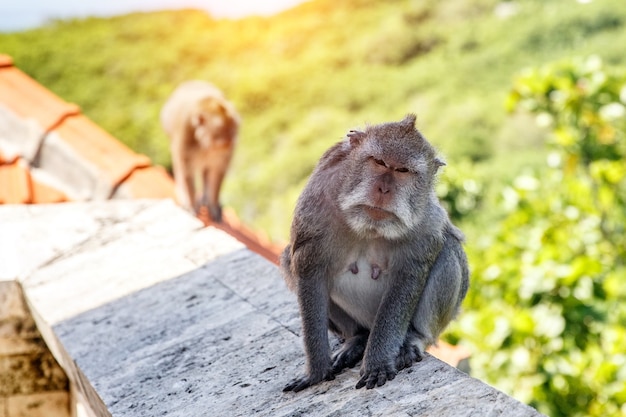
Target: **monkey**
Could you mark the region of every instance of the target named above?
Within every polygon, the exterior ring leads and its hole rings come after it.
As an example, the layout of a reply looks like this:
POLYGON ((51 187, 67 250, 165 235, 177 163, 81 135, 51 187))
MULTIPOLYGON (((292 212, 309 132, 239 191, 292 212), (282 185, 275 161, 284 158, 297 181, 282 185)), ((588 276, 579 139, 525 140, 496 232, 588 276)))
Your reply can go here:
POLYGON ((207 82, 198 80, 184 82, 174 90, 162 108, 160 116, 162 125, 170 140, 170 147, 177 197, 181 205, 196 215, 202 206, 207 206, 212 221, 221 222, 222 210, 219 200, 221 186, 232 157, 240 123, 240 118, 234 107, 217 87, 207 82))
POLYGON ((296 293, 299 304, 306 361, 306 373, 291 381, 283 390, 297 392, 325 380, 332 380, 340 372, 361 362, 360 375, 356 388, 381 386, 395 377, 399 371, 422 359, 426 348, 436 342, 441 332, 458 313, 469 286, 469 269, 463 245, 464 235, 450 220, 433 190, 437 171, 445 164, 432 146, 415 127, 416 115, 410 114, 400 121, 367 126, 364 130, 350 130, 346 137, 325 152, 314 169, 296 204, 288 244, 281 255, 280 268, 288 288, 296 293), (329 330, 343 342, 331 357, 329 330))

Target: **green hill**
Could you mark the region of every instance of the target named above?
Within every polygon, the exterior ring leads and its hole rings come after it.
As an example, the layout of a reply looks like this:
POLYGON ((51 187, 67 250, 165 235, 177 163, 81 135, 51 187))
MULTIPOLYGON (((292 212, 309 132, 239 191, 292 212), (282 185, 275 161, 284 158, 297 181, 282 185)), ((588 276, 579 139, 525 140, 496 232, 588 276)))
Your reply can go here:
POLYGON ((352 127, 398 119, 410 111, 418 114, 418 127, 448 158, 450 169, 461 164, 467 170, 456 174, 462 181, 466 174, 477 177, 487 191, 519 173, 521 166, 544 162, 543 134, 527 116, 507 116, 504 103, 514 75, 524 68, 570 56, 599 55, 607 64, 625 64, 626 4, 623 0, 609 0, 581 3, 571 0, 525 0, 501 2, 493 0, 396 1, 350 0, 315 0, 273 17, 236 20, 215 20, 200 11, 165 12, 53 22, 39 29, 0 35, 0 52, 12 55, 16 65, 66 100, 80 105, 85 114, 137 151, 147 154, 157 163, 169 166, 168 142, 159 125, 158 112, 167 95, 183 80, 198 78, 210 80, 222 88, 244 117, 238 150, 223 192, 223 204, 234 207, 243 220, 265 230, 274 238, 285 239, 296 198, 321 153, 352 127))

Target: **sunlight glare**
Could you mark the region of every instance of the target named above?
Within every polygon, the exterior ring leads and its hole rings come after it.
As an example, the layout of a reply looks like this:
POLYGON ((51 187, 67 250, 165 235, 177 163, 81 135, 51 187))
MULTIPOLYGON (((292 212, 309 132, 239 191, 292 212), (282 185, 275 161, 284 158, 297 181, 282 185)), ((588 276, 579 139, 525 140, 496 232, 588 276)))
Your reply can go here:
POLYGON ((267 0, 263 1, 253 0, 231 0, 227 1, 219 0, 206 0, 207 5, 206 8, 210 13, 216 17, 222 17, 237 18, 252 15, 259 15, 268 16, 288 9, 304 2, 304 0, 267 0))

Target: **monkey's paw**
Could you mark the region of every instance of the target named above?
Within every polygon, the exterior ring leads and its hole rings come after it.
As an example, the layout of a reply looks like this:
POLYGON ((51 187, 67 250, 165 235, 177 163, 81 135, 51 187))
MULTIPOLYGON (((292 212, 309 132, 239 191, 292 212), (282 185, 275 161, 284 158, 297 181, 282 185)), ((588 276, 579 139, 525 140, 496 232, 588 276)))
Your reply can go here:
POLYGON ((367 335, 358 335, 345 341, 339 351, 334 354, 332 360, 332 372, 336 374, 340 373, 344 369, 353 367, 362 359, 365 349, 367 341, 367 335))
POLYGON ((365 386, 367 389, 371 389, 375 387, 375 386, 379 387, 383 385, 388 381, 394 380, 397 372, 393 366, 386 365, 382 365, 371 369, 366 369, 361 371, 361 378, 356 385, 356 389, 359 389, 365 386))
POLYGON ((283 392, 293 391, 294 392, 298 392, 303 390, 324 380, 328 380, 327 381, 335 379, 334 372, 328 371, 324 376, 318 377, 308 376, 310 375, 300 377, 295 379, 283 388, 283 392))
POLYGON ((209 211, 209 214, 213 222, 217 223, 221 223, 222 221, 222 208, 220 205, 214 206, 209 205, 208 207, 209 211))
POLYGON ((423 355, 418 347, 410 343, 406 343, 402 346, 398 355, 396 358, 396 370, 399 371, 406 368, 411 367, 413 363, 421 361, 423 359, 423 355))

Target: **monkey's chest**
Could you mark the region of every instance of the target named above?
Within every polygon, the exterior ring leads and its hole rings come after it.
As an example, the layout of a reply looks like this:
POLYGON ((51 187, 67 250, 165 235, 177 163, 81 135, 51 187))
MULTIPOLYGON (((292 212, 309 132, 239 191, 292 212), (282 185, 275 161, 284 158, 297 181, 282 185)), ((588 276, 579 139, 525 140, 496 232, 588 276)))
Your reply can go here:
POLYGON ((356 258, 350 258, 345 268, 333 279, 330 296, 333 301, 361 325, 369 329, 373 325, 378 308, 389 282, 383 263, 364 256, 356 258))

